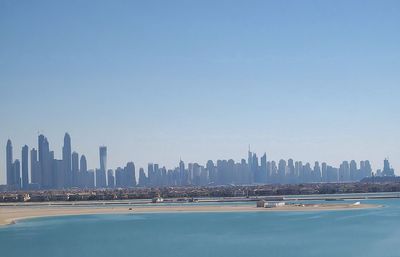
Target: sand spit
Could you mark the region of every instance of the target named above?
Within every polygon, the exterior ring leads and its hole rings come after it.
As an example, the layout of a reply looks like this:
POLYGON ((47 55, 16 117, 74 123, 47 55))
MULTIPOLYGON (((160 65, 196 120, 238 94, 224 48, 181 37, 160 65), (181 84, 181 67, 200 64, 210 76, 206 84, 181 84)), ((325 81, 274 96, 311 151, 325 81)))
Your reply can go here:
POLYGON ((382 207, 380 205, 366 204, 352 205, 354 204, 323 204, 301 205, 289 205, 273 208, 258 208, 254 206, 246 205, 201 205, 197 204, 177 205, 178 206, 159 204, 157 205, 141 206, 116 206, 98 207, 76 206, 72 205, 68 206, 0 206, 0 225, 14 224, 17 220, 39 217, 61 216, 74 215, 105 214, 123 214, 128 213, 132 214, 139 213, 150 213, 203 212, 263 212, 286 211, 327 211, 365 209, 382 207))

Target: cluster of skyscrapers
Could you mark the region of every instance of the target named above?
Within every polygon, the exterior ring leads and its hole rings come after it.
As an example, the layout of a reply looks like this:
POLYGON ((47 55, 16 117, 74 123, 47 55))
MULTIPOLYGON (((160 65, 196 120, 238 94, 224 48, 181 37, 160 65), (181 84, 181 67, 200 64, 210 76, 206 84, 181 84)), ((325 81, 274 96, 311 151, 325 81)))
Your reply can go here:
MULTIPOLYGON (((190 163, 186 166, 184 162, 180 159, 179 166, 173 169, 168 169, 157 164, 148 164, 147 175, 143 168, 139 168, 139 176, 137 181, 134 162, 128 162, 125 167, 119 167, 114 170, 107 168, 107 149, 104 145, 99 148, 100 167, 95 170, 88 170, 86 157, 72 151, 70 134, 66 133, 64 137, 64 143, 62 149, 62 160, 54 159, 54 151, 50 151, 48 139, 43 135, 38 135, 38 148, 30 149, 30 163, 29 159, 29 147, 26 145, 22 147, 21 156, 21 161, 13 159, 13 148, 11 140, 7 140, 6 153, 6 165, 7 187, 10 190, 57 189, 78 188, 126 188, 138 186, 145 187, 178 186, 197 186, 266 184, 295 183, 332 182, 353 182, 372 176, 372 169, 369 160, 361 161, 359 167, 355 161, 344 161, 338 169, 324 163, 315 162, 313 166, 309 163, 304 164, 300 161, 282 160, 278 162, 268 160, 265 153, 260 159, 249 150, 247 160, 243 159, 238 163, 233 160, 219 160, 215 163, 210 160, 203 166, 196 163, 190 163)), ((389 161, 385 159, 383 171, 378 170, 377 174, 381 176, 394 176, 394 171, 390 166, 389 161)))
POLYGON ((26 145, 22 147, 21 158, 21 162, 17 159, 13 160, 13 148, 11 140, 7 140, 6 153, 6 167, 7 189, 10 190, 60 189, 75 188, 86 188, 131 187, 136 186, 135 167, 133 162, 128 162, 125 168, 117 168, 115 171, 111 170, 107 170, 107 149, 104 145, 99 147, 100 167, 95 170, 88 170, 86 157, 83 155, 79 156, 78 152, 72 152, 70 135, 67 132, 64 137, 64 143, 62 149, 62 160, 54 159, 54 151, 50 150, 48 139, 43 135, 38 135, 38 148, 32 148, 30 151, 30 164, 29 161, 29 147, 26 145), (21 168, 22 170, 22 178, 21 175, 21 168))

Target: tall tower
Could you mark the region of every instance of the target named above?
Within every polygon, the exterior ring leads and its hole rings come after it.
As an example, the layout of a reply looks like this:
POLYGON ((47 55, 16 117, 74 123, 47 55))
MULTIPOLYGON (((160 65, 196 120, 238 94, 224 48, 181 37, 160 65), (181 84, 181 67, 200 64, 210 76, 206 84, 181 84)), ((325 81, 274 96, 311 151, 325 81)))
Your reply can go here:
POLYGON ((9 186, 13 185, 15 181, 13 169, 13 152, 11 139, 7 141, 6 152, 6 167, 7 185, 9 186))
POLYGON ((20 189, 21 189, 21 177, 20 166, 20 162, 17 158, 13 164, 13 171, 14 181, 13 188, 17 190, 20 189))
POLYGON ((24 145, 22 149, 22 156, 21 154, 22 160, 22 189, 28 189, 29 183, 28 166, 28 159, 29 149, 27 145, 24 145))
POLYGON ((38 154, 36 149, 34 148, 33 148, 30 153, 31 153, 31 183, 35 184, 39 186, 40 186, 42 178, 41 177, 41 173, 40 164, 38 160, 38 154))
POLYGON ((388 159, 385 159, 384 162, 384 167, 382 172, 383 176, 395 176, 394 171, 391 167, 388 159))
POLYGON ((72 175, 71 164, 72 160, 71 153, 71 139, 69 134, 67 133, 65 133, 64 139, 64 143, 63 147, 62 156, 63 166, 64 170, 65 180, 64 180, 66 185, 64 186, 68 187, 72 186, 72 175))
POLYGON ((128 162, 126 166, 126 179, 125 184, 127 187, 131 187, 136 186, 135 166, 133 162, 128 162))
POLYGON ((38 138, 39 162, 40 170, 41 184, 40 182, 41 187, 42 187, 46 189, 51 188, 52 184, 51 163, 49 145, 47 138, 44 135, 40 134, 38 138))
POLYGON ((265 152, 264 154, 261 158, 261 165, 259 169, 259 183, 266 183, 267 181, 267 157, 265 152))
POLYGON ((249 144, 248 155, 248 163, 249 169, 251 172, 252 168, 253 155, 252 152, 250 150, 250 146, 249 144))
POLYGON ((351 181, 357 181, 357 178, 358 174, 357 176, 358 171, 357 164, 355 160, 352 160, 350 163, 350 177, 351 181))
POLYGON ((107 147, 105 146, 100 146, 99 149, 100 164, 100 168, 98 172, 96 172, 96 178, 99 174, 99 180, 97 181, 101 182, 100 185, 96 184, 96 187, 106 187, 107 184, 106 179, 107 161, 107 147))
POLYGON ((78 186, 78 182, 79 164, 79 154, 77 152, 73 152, 72 155, 72 159, 71 157, 72 162, 71 171, 72 179, 71 186, 75 187, 78 186))
POLYGON ((87 161, 85 155, 81 155, 80 162, 80 172, 87 172, 87 161))
POLYGON ((106 146, 102 146, 99 148, 100 160, 100 169, 104 171, 106 171, 107 167, 107 148, 106 146))

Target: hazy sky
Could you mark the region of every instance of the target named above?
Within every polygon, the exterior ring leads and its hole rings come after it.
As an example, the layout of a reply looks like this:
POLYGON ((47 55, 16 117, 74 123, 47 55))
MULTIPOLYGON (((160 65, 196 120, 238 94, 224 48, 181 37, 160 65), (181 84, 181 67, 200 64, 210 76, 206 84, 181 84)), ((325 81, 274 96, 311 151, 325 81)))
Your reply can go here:
POLYGON ((137 168, 153 161, 172 168, 181 158, 186 162, 196 161, 203 164, 209 159, 232 158, 238 161, 245 156, 249 145, 258 153, 266 152, 269 159, 291 158, 304 161, 326 161, 337 166, 342 160, 371 160, 374 170, 383 166, 383 158, 389 157, 395 169, 400 170, 400 1, 339 1, 233 1, 206 0, 198 1, 28 1, 0 0, 0 183, 5 183, 5 148, 7 139, 12 138, 15 157, 19 158, 23 143, 36 148, 38 131, 46 135, 57 158, 61 158, 61 149, 64 133, 70 132, 73 150, 87 155, 89 168, 99 167, 98 146, 108 146, 108 165, 111 169, 133 160, 137 168))

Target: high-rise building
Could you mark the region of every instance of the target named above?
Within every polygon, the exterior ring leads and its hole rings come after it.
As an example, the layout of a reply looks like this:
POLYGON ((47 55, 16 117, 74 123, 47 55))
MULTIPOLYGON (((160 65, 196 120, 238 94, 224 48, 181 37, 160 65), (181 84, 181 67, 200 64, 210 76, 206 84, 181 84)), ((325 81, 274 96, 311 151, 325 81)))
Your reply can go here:
POLYGON ((286 161, 284 160, 280 160, 278 166, 278 180, 279 178, 278 182, 280 183, 284 183, 286 174, 286 161))
POLYGON ((256 154, 254 153, 253 152, 251 167, 251 172, 252 180, 250 181, 255 182, 256 182, 258 172, 259 168, 258 158, 256 154))
POLYGON ((258 170, 259 183, 266 183, 267 181, 267 157, 265 152, 264 154, 260 160, 260 166, 258 170))
POLYGON ((59 188, 65 188, 65 175, 62 163, 62 159, 60 162, 57 163, 61 164, 61 168, 55 166, 55 160, 56 162, 54 151, 49 151, 49 155, 50 171, 50 175, 49 177, 50 181, 50 185, 46 188, 53 189, 51 188, 56 188, 55 184, 57 179, 60 177, 61 177, 62 182, 62 186, 59 188))
POLYGON ((139 176, 138 185, 142 187, 148 186, 147 185, 147 178, 145 172, 143 168, 140 168, 139 171, 139 176))
POLYGON ((17 190, 21 189, 21 175, 20 162, 18 159, 14 161, 13 166, 13 177, 14 181, 13 182, 12 187, 17 190))
POLYGON ((96 188, 105 188, 107 187, 106 176, 106 172, 104 170, 100 169, 96 169, 96 188))
POLYGON ((22 149, 21 157, 22 161, 22 189, 28 189, 29 185, 29 181, 28 166, 28 161, 29 149, 27 145, 24 145, 22 149))
POLYGON ((395 176, 394 171, 391 167, 388 159, 385 159, 384 162, 384 167, 382 171, 382 175, 385 176, 395 176))
POLYGON ((327 165, 324 161, 322 164, 321 174, 322 172, 322 182, 328 182, 328 174, 327 165))
POLYGON ((343 161, 341 165, 340 164, 339 173, 339 181, 342 182, 349 182, 351 179, 350 170, 350 166, 348 162, 349 161, 343 161))
POLYGON ((337 183, 338 181, 338 169, 330 166, 327 166, 327 182, 337 183))
POLYGON ((11 139, 7 141, 6 150, 6 173, 7 185, 9 186, 13 186, 15 183, 15 178, 13 170, 13 151, 11 139))
POLYGON ((357 181, 358 179, 358 174, 357 176, 358 171, 357 164, 355 160, 352 160, 350 163, 350 177, 351 181, 357 181))
POLYGON ((206 168, 208 170, 209 178, 209 183, 211 184, 215 184, 217 179, 217 175, 216 173, 215 166, 212 160, 208 160, 210 161, 207 161, 206 168))
POLYGON ((286 180, 290 183, 295 183, 296 181, 295 172, 295 168, 293 159, 289 159, 287 165, 287 172, 288 170, 287 175, 288 179, 286 180))
POLYGON ((71 182, 70 186, 75 187, 79 186, 78 185, 78 183, 79 177, 78 179, 79 171, 79 155, 77 152, 73 152, 71 156, 71 182))
POLYGON ((131 187, 136 186, 135 168, 135 166, 133 162, 128 162, 125 169, 126 174, 125 175, 126 181, 126 185, 127 187, 131 187))
POLYGON ((39 157, 40 168, 41 178, 41 187, 48 189, 52 187, 53 176, 52 175, 51 168, 52 164, 49 147, 49 143, 47 139, 44 135, 39 135, 38 139, 39 157))
POLYGON ((148 163, 147 178, 148 176, 148 185, 154 186, 155 184, 155 176, 154 167, 153 163, 148 163))
POLYGON ((88 177, 89 175, 87 169, 87 163, 85 155, 82 155, 80 159, 79 165, 78 182, 78 186, 81 188, 88 188, 88 182, 89 178, 88 177))
POLYGON ((64 160, 55 160, 53 154, 51 158, 52 160, 52 165, 53 179, 52 188, 61 189, 68 187, 66 182, 65 180, 66 178, 64 168, 65 170, 65 164, 64 160))
POLYGON ((115 171, 115 186, 119 188, 121 188, 125 186, 124 173, 124 169, 120 167, 118 167, 115 171))
POLYGON ((99 155, 100 165, 100 169, 96 170, 96 187, 104 188, 107 187, 107 178, 106 174, 107 168, 107 147, 105 146, 100 146, 99 149, 99 155))
MULTIPOLYGON (((181 160, 180 159, 179 166, 179 185, 186 185, 188 179, 187 176, 185 167, 185 163, 181 160)), ((149 174, 148 172, 148 176, 149 178, 149 174)))
POLYGON ((110 169, 107 171, 107 175, 108 187, 110 188, 114 188, 115 186, 115 180, 114 173, 112 169, 110 169))
POLYGON ((73 181, 72 183, 73 178, 71 164, 72 166, 72 156, 71 151, 72 153, 71 146, 71 139, 69 134, 67 133, 65 133, 64 138, 64 144, 62 150, 62 158, 64 169, 65 180, 66 187, 70 187, 73 186, 73 181))
POLYGON ((304 176, 305 180, 305 182, 312 182, 312 171, 310 163, 307 162, 304 166, 303 169, 304 176))
POLYGON ((314 177, 313 181, 316 182, 321 182, 322 175, 321 170, 319 163, 319 162, 316 161, 314 165, 314 172, 313 170, 314 176, 312 177, 314 177))
POLYGON ((81 155, 80 162, 80 172, 86 172, 87 170, 87 161, 85 155, 81 155))
POLYGON ((34 183, 36 187, 39 188, 41 183, 42 178, 41 177, 41 173, 40 164, 38 160, 38 154, 36 149, 34 148, 33 148, 30 153, 31 157, 30 161, 31 165, 31 182, 33 185, 34 183))
POLYGON ((95 172, 92 170, 88 170, 87 172, 87 176, 85 182, 86 187, 89 188, 95 188, 95 172))
POLYGON ((200 184, 200 178, 201 168, 199 164, 195 163, 192 165, 190 165, 191 169, 190 170, 192 184, 195 186, 199 186, 200 184))
MULTIPOLYGON (((367 160, 363 163, 365 163, 364 167, 364 171, 362 175, 363 177, 361 178, 371 177, 372 175, 372 170, 371 165, 369 161, 370 160, 367 160)), ((393 173, 392 171, 392 176, 394 176, 394 172, 392 169, 393 173)))
POLYGON ((106 171, 107 169, 107 148, 106 146, 102 146, 99 148, 100 164, 100 169, 106 171))

